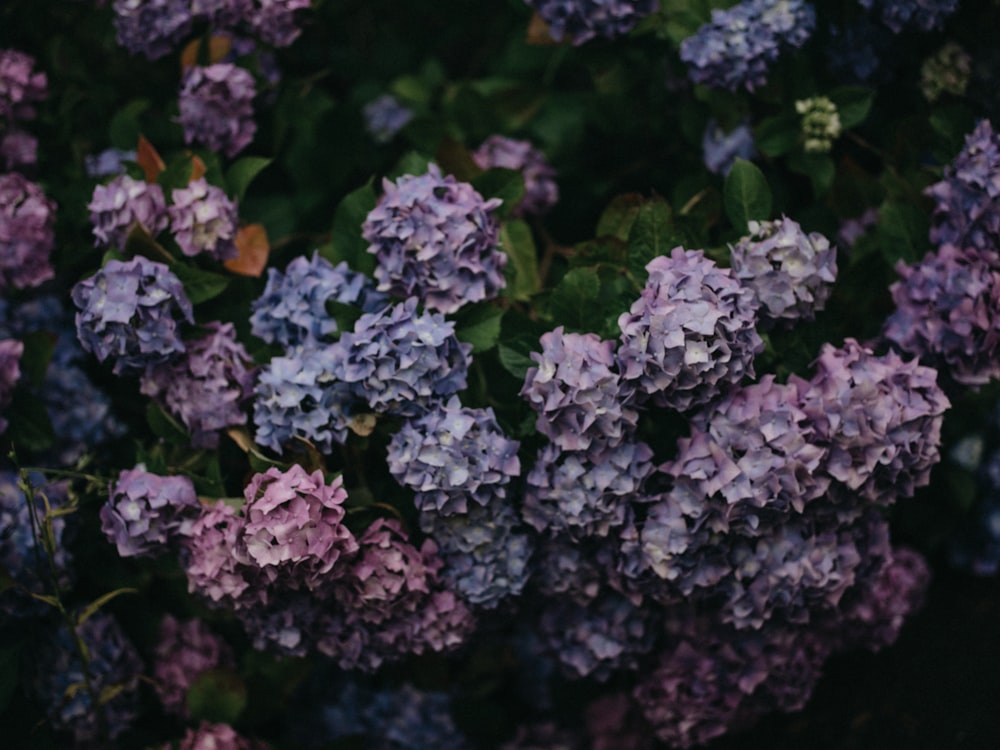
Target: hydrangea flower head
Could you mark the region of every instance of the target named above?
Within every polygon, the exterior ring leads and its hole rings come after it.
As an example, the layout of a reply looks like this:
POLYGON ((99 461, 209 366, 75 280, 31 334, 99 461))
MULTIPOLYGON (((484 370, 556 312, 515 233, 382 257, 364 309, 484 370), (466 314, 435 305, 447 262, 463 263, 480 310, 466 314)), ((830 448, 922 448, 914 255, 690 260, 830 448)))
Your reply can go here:
POLYGON ((227 642, 214 634, 202 620, 195 619, 180 621, 167 613, 160 622, 158 641, 156 645, 153 672, 157 694, 166 712, 181 717, 188 717, 187 692, 201 674, 209 670, 236 665, 232 649, 227 642))
POLYGON ((756 308, 753 292, 739 283, 730 269, 720 269, 700 251, 689 251, 678 246, 669 255, 656 258, 647 265, 649 276, 640 297, 618 320, 622 334, 617 356, 623 381, 634 387, 638 398, 651 399, 655 404, 683 411, 710 402, 747 375, 753 376, 753 359, 763 348, 763 342, 756 330, 756 308))
POLYGON ((195 520, 184 540, 184 553, 181 558, 188 581, 188 591, 198 596, 212 607, 228 606, 238 611, 254 607, 260 608, 268 602, 267 582, 240 543, 243 530, 247 522, 245 517, 229 505, 219 501, 214 506, 202 508, 201 515, 195 520))
POLYGON ((525 193, 523 198, 512 211, 511 215, 516 217, 529 216, 540 216, 553 207, 558 200, 558 186, 555 181, 556 172, 547 162, 544 154, 528 141, 512 139, 499 135, 491 135, 471 154, 474 161, 483 169, 504 168, 521 171, 524 179, 525 193))
POLYGON ((836 250, 823 235, 815 232, 806 234, 794 220, 783 217, 778 221, 750 222, 749 227, 750 234, 731 247, 732 268, 737 278, 753 290, 760 306, 759 315, 773 321, 791 322, 803 319, 810 320, 824 308, 837 275, 836 250))
POLYGON ((896 34, 908 29, 928 32, 942 27, 946 19, 957 9, 959 0, 857 0, 863 8, 877 12, 882 22, 896 34))
POLYGON ((935 102, 944 95, 961 96, 965 94, 971 74, 972 60, 969 54, 955 42, 948 42, 933 55, 925 59, 921 67, 921 90, 925 98, 931 103, 935 102))
POLYGON ((34 104, 43 101, 47 96, 47 74, 34 70, 36 61, 31 55, 12 49, 0 49, 0 117, 10 122, 32 120, 35 116, 34 104))
POLYGON ((253 102, 256 92, 253 76, 247 71, 233 64, 223 62, 204 67, 192 65, 185 71, 179 96, 179 121, 184 131, 185 142, 202 145, 214 151, 221 151, 231 158, 251 143, 256 132, 256 124, 253 118, 253 102))
POLYGON ((38 140, 32 135, 22 130, 10 128, 0 136, 0 160, 7 170, 26 170, 37 165, 37 154, 38 140))
POLYGON ((132 55, 141 54, 151 60, 157 59, 171 53, 192 28, 191 0, 113 0, 114 21, 118 43, 132 55))
POLYGON ((123 249, 129 234, 135 224, 141 225, 152 237, 166 229, 168 222, 166 203, 162 189, 158 184, 134 179, 126 174, 121 174, 106 185, 96 185, 88 207, 96 246, 123 249))
POLYGON ((171 229, 178 245, 187 257, 205 253, 219 261, 235 258, 239 253, 235 243, 239 220, 237 202, 228 197, 222 189, 207 182, 203 177, 191 182, 184 188, 172 190, 172 204, 168 209, 171 229))
POLYGON ((276 47, 288 47, 301 35, 301 28, 299 24, 298 12, 311 7, 311 0, 254 0, 254 7, 249 20, 251 28, 260 39, 276 47))
POLYGON ((124 150, 113 148, 108 148, 96 154, 86 156, 84 160, 85 171, 88 177, 101 178, 123 174, 125 170, 125 161, 136 161, 137 155, 135 150, 124 150))
POLYGON ((757 153, 751 128, 746 122, 742 122, 727 133, 713 118, 707 124, 703 135, 702 144, 703 160, 707 169, 714 174, 727 175, 737 157, 747 160, 752 159, 757 153))
POLYGON ((893 283, 890 289, 896 308, 885 323, 884 336, 905 352, 915 355, 929 363, 940 363, 955 381, 967 386, 977 387, 1000 375, 1000 253, 991 249, 945 244, 918 263, 907 265, 900 261, 895 268, 901 279, 893 283))
POLYGON ((115 373, 119 375, 137 373, 149 366, 165 362, 186 349, 178 334, 178 318, 193 322, 193 310, 180 281, 164 264, 150 261, 142 256, 136 256, 130 261, 111 260, 94 275, 77 283, 72 289, 72 298, 78 309, 76 316, 77 335, 85 350, 95 355, 100 361, 113 360, 115 373))
POLYGON ((492 212, 500 203, 499 199, 486 200, 468 183, 460 182, 450 175, 443 176, 438 166, 431 163, 426 174, 418 176, 404 175, 395 182, 383 180, 384 193, 363 224, 363 236, 370 244, 368 252, 376 256, 378 289, 400 298, 416 297, 428 308, 444 313, 454 312, 466 303, 495 298, 505 286, 503 270, 508 258, 498 247, 498 223, 492 212))
POLYGON ((147 471, 142 463, 131 470, 123 470, 109 489, 109 498, 100 511, 102 530, 110 542, 116 545, 121 557, 142 556, 153 556, 161 553, 172 539, 185 533, 199 513, 200 507, 193 484, 189 478, 182 476, 160 476, 147 471))
POLYGON ((172 413, 177 416, 192 433, 192 444, 196 447, 217 448, 219 432, 227 428, 246 424, 247 418, 243 406, 253 393, 253 381, 252 360, 243 345, 237 341, 233 323, 221 323, 216 321, 206 325, 208 334, 187 343, 185 354, 171 361, 148 369, 141 379, 141 392, 159 400, 172 413))
POLYGON ((367 130, 372 137, 377 143, 384 144, 392 140, 412 119, 414 115, 413 111, 401 103, 392 94, 384 94, 368 102, 363 109, 363 113, 367 130))
POLYGON ((525 0, 529 7, 536 11, 549 27, 552 37, 558 41, 570 41, 576 46, 598 37, 611 39, 626 34, 634 28, 638 22, 655 11, 658 4, 653 0, 525 0))
POLYGON ((53 278, 55 273, 50 263, 50 255, 54 247, 55 237, 54 231, 56 204, 44 194, 40 186, 17 173, 0 174, 0 291, 35 287, 53 278))

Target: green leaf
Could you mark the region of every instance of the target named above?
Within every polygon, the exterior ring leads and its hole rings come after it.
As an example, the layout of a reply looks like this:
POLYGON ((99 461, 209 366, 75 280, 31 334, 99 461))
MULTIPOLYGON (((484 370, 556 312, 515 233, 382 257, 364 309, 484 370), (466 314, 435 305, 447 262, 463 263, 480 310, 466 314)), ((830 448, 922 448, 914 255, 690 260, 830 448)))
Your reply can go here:
POLYGON ((863 122, 869 114, 875 94, 874 90, 858 86, 845 86, 836 89, 829 94, 829 98, 836 105, 842 128, 846 130, 855 127, 863 122))
POLYGON ((724 190, 724 204, 727 217, 738 232, 745 233, 749 221, 770 219, 772 207, 772 195, 766 179, 760 169, 750 162, 737 157, 725 181, 724 190))
POLYGON ((370 178, 364 185, 350 193, 340 202, 334 214, 331 236, 332 242, 330 252, 322 255, 332 262, 346 261, 351 268, 357 271, 371 275, 375 267, 375 258, 367 252, 368 243, 362 236, 362 226, 368 214, 376 206, 377 198, 370 178))
POLYGON ((170 267, 183 284, 191 304, 196 305, 214 298, 223 293, 233 278, 212 272, 201 270, 183 263, 177 263, 170 267))
POLYGON ((158 437, 170 443, 180 445, 189 445, 190 439, 187 430, 177 421, 156 403, 151 401, 147 404, 146 413, 146 419, 152 432, 158 437))
POLYGON ((615 197, 604 210, 599 218, 595 236, 598 238, 611 236, 624 241, 628 240, 630 231, 641 209, 645 203, 645 198, 639 193, 627 193, 615 197))
POLYGON ((564 325, 570 329, 578 331, 592 331, 603 326, 603 316, 598 302, 600 294, 600 279, 596 269, 589 267, 582 267, 569 270, 553 290, 550 300, 550 307, 556 325, 564 325))
POLYGON ((15 447, 31 452, 43 452, 52 446, 56 438, 46 407, 40 399, 31 394, 18 389, 13 400, 7 408, 5 415, 8 422, 8 429, 5 435, 15 447))
POLYGON ((501 248, 508 256, 509 262, 506 267, 507 285, 504 294, 510 299, 527 302, 541 287, 538 272, 537 252, 530 228, 523 220, 511 220, 501 225, 499 237, 501 248))
POLYGON ((58 609, 60 605, 58 598, 54 596, 41 594, 33 592, 29 592, 31 597, 43 602, 54 608, 58 609))
POLYGON ((818 198, 825 195, 831 188, 836 175, 836 167, 831 157, 824 153, 809 153, 801 151, 790 156, 787 163, 790 170, 808 177, 812 185, 814 193, 818 198))
POLYGON ((425 174, 432 159, 425 154, 414 151, 410 151, 403 155, 388 175, 390 179, 395 179, 401 176, 406 175, 418 176, 425 174))
POLYGON ((136 222, 132 226, 126 239, 124 250, 124 256, 115 259, 122 260, 140 255, 155 261, 172 264, 176 261, 167 250, 153 238, 142 224, 136 222))
POLYGON ((926 239, 928 235, 928 222, 925 214, 914 205, 893 201, 885 201, 879 209, 879 221, 877 232, 883 257, 890 266, 901 260, 905 263, 914 263, 920 259, 926 247, 926 239))
POLYGON ((501 324, 504 313, 503 309, 487 304, 482 304, 464 308, 457 314, 456 329, 456 336, 459 341, 472 344, 472 352, 477 353, 489 350, 497 344, 501 329, 501 324))
POLYGON ((150 101, 143 99, 135 99, 128 103, 113 116, 109 125, 109 138, 112 146, 122 150, 132 150, 136 148, 141 130, 139 122, 140 115, 150 107, 150 101))
POLYGON ((199 674, 187 692, 187 703, 191 720, 195 722, 205 721, 232 724, 236 723, 247 704, 247 687, 239 676, 227 670, 209 670, 199 674))
POLYGON ((252 156, 246 156, 233 163, 226 173, 225 179, 230 194, 241 202, 247 189, 256 176, 264 169, 271 164, 273 160, 268 158, 252 156))
POLYGON ((54 351, 57 337, 48 331, 40 330, 21 336, 24 347, 20 362, 20 368, 25 378, 35 387, 41 387, 54 351))
POLYGON ((108 592, 90 602, 77 616, 77 626, 84 624, 90 617, 97 613, 102 606, 121 595, 138 593, 138 589, 134 588, 120 588, 115 590, 108 592))
POLYGON ((166 196, 170 197, 172 190, 185 188, 190 183, 193 170, 193 161, 189 154, 183 153, 176 156, 167 163, 166 168, 157 176, 157 182, 161 187, 166 196))
POLYGON ((669 253, 677 244, 674 230, 672 210, 667 202, 661 198, 657 197, 645 202, 639 209, 628 234, 627 245, 627 269, 640 284, 644 282, 647 276, 646 265, 655 258, 669 253))
POLYGON ((337 325, 337 331, 341 333, 346 332, 353 331, 356 322, 362 316, 363 312, 361 309, 354 305, 339 302, 332 299, 328 299, 325 306, 327 311, 334 319, 337 325))
POLYGON ((783 155, 791 151, 798 145, 801 132, 800 118, 796 114, 789 113, 781 115, 765 118, 756 126, 754 133, 754 141, 758 150, 765 155, 774 157, 783 155))
POLYGON ((531 367, 536 366, 536 362, 530 358, 529 353, 540 349, 538 338, 525 335, 505 340, 498 344, 497 352, 499 360, 504 369, 516 378, 523 381, 527 370, 531 367))
POLYGON ((502 202, 499 214, 503 217, 509 216, 511 211, 517 206, 524 196, 525 190, 523 174, 517 170, 502 168, 493 168, 485 171, 472 179, 471 184, 485 198, 500 198, 502 202))

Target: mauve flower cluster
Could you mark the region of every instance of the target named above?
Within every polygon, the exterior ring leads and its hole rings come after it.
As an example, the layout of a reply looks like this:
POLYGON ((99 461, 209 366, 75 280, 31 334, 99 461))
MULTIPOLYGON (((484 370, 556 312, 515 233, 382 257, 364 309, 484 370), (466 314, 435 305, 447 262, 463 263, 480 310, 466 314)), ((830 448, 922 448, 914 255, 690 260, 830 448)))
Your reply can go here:
POLYGON ((165 198, 161 187, 157 184, 135 179, 126 174, 120 174, 107 184, 95 186, 91 201, 88 206, 96 247, 123 249, 129 234, 133 227, 138 224, 154 237, 168 227, 168 218, 165 198))
POLYGON ((517 454, 519 443, 506 437, 498 425, 492 408, 474 409, 464 407, 454 395, 447 403, 416 419, 408 420, 393 437, 388 447, 387 463, 390 474, 402 485, 415 491, 414 501, 418 510, 447 514, 466 513, 470 501, 485 507, 494 497, 505 499, 507 486, 512 478, 520 475, 520 462, 517 454))
POLYGON ((837 275, 837 251, 824 236, 816 232, 806 234, 797 222, 783 216, 779 221, 749 222, 749 236, 744 237, 730 248, 731 265, 736 277, 746 286, 753 290, 759 305, 758 313, 762 319, 789 324, 801 320, 812 320, 817 312, 823 310, 837 275))
POLYGON ((137 152, 133 150, 123 150, 115 148, 108 148, 96 154, 87 155, 84 160, 84 168, 88 177, 101 178, 120 175, 125 172, 126 162, 136 162, 137 152))
POLYGON ((35 116, 34 104, 43 101, 47 95, 47 73, 34 70, 36 61, 31 55, 12 49, 0 49, 0 118, 7 120, 8 124, 18 121, 32 120, 35 116))
MULTIPOLYGON (((191 727, 187 729, 183 738, 176 744, 176 750, 268 750, 271 746, 261 741, 252 741, 240 735, 230 726, 226 724, 208 722, 203 720, 197 728, 191 727)), ((175 745, 168 743, 163 746, 162 750, 171 750, 175 745)))
POLYGON ((702 140, 702 150, 703 160, 707 169, 714 174, 727 175, 736 159, 750 160, 757 154, 752 131, 747 122, 742 122, 727 132, 712 118, 706 125, 702 140))
POLYGON ((477 165, 483 169, 502 168, 520 171, 523 177, 525 190, 523 198, 511 211, 513 217, 541 216, 552 208, 558 200, 558 186, 555 181, 556 173, 546 160, 545 155, 528 141, 512 139, 499 135, 490 135, 471 155, 477 165))
POLYGON ((253 115, 253 101, 257 93, 253 76, 246 70, 230 63, 218 63, 203 67, 192 64, 184 73, 179 94, 179 121, 183 129, 185 143, 202 145, 213 151, 220 151, 232 158, 251 143, 257 128, 253 115))
POLYGON ((185 353, 167 363, 149 368, 141 378, 140 387, 142 393, 158 400, 190 430, 192 445, 198 448, 216 448, 221 430, 246 424, 248 418, 243 407, 253 394, 253 363, 244 346, 237 340, 234 324, 215 321, 205 325, 206 335, 187 341, 185 353))
POLYGON ((253 302, 250 320, 252 334, 271 344, 279 344, 288 349, 322 343, 329 343, 338 331, 336 320, 326 307, 328 302, 353 305, 368 313, 376 312, 387 304, 389 298, 375 290, 373 282, 363 274, 351 270, 345 262, 333 265, 316 250, 310 260, 301 255, 290 261, 283 272, 273 268, 268 269, 267 284, 262 294, 253 302))
POLYGON ((958 7, 959 0, 857 0, 864 9, 877 13, 882 22, 896 34, 906 30, 916 30, 928 32, 942 27, 945 21, 958 7))
POLYGON ((118 552, 122 557, 141 556, 155 556, 164 552, 168 544, 178 538, 186 535, 193 521, 199 514, 200 507, 192 481, 186 476, 161 476, 147 471, 143 463, 131 469, 122 471, 117 480, 110 485, 108 499, 100 511, 102 530, 110 542, 116 545, 118 552))
POLYGON ((569 41, 577 46, 597 37, 613 38, 628 34, 640 20, 656 11, 658 6, 655 0, 525 0, 528 6, 537 12, 549 27, 551 35, 556 41, 569 41))
POLYGON ((38 286, 54 277, 55 273, 50 263, 50 255, 54 247, 55 237, 54 231, 56 204, 44 194, 40 186, 17 173, 0 174, 0 292, 38 286))
POLYGON ((118 738, 139 716, 138 676, 144 670, 141 658, 116 621, 105 612, 98 612, 77 627, 77 634, 85 645, 89 658, 85 669, 89 684, 96 696, 108 696, 97 706, 93 705, 91 692, 84 685, 85 673, 72 638, 64 627, 41 643, 35 667, 34 691, 45 706, 53 727, 73 737, 74 747, 102 747, 97 713, 102 711, 110 739, 118 738))
POLYGON ((21 376, 20 363, 24 347, 22 342, 16 339, 1 339, 0 344, 0 433, 5 432, 8 426, 8 422, 1 413, 12 403, 14 389, 21 376))
POLYGON ((222 189, 207 182, 204 177, 190 182, 185 188, 173 189, 172 194, 172 205, 168 208, 168 212, 174 237, 184 255, 193 256, 204 253, 221 262, 236 257, 239 253, 235 243, 239 220, 237 202, 228 197, 222 189))
POLYGON ((250 28, 264 41, 276 47, 288 47, 301 35, 301 29, 298 22, 297 12, 311 7, 311 0, 254 0, 253 8, 248 20, 250 28))
POLYGON ((728 388, 738 384, 744 376, 753 376, 753 359, 765 347, 755 327, 757 317, 753 291, 740 284, 731 270, 719 268, 699 250, 689 251, 677 246, 670 255, 657 257, 646 266, 649 276, 638 300, 619 319, 621 342, 617 355, 622 381, 635 390, 638 403, 649 400, 655 404, 684 412, 712 401, 728 388))
POLYGON ((211 670, 235 667, 235 657, 230 645, 212 632, 204 622, 198 619, 180 621, 168 614, 161 620, 154 655, 153 677, 156 691, 165 712, 181 717, 188 717, 187 694, 200 675, 211 670))
POLYGON ((37 149, 38 143, 37 138, 22 130, 14 128, 10 128, 0 136, 0 160, 8 170, 26 169, 33 166, 37 163, 37 149))
POLYGON ((786 50, 800 47, 810 38, 815 26, 815 10, 811 4, 802 0, 745 0, 729 9, 712 9, 712 21, 703 25, 696 34, 684 40, 680 47, 680 58, 687 63, 691 81, 714 88, 723 88, 734 92, 741 88, 752 91, 766 84, 768 69, 786 50))
POLYGON ((989 120, 981 120, 966 138, 964 147, 951 164, 945 168, 944 179, 928 187, 926 192, 935 202, 930 231, 930 241, 938 246, 948 244, 963 248, 970 247, 985 251, 996 252, 1000 246, 1000 137, 989 120))
POLYGON ((910 265, 899 262, 895 269, 902 278, 889 287, 896 307, 885 323, 883 335, 903 351, 917 356, 929 363, 939 364, 957 383, 978 388, 1000 375, 1000 254, 994 249, 946 244, 928 253, 921 262, 910 265))
POLYGON ((395 182, 383 180, 384 192, 375 207, 367 216, 362 228, 363 238, 371 244, 367 251, 377 257, 375 275, 379 290, 404 299, 415 297, 426 307, 444 313, 451 313, 468 303, 496 298, 505 285, 503 272, 508 256, 498 248, 499 225, 492 212, 501 204, 499 199, 486 200, 468 183, 460 182, 450 175, 443 176, 437 164, 429 164, 427 173, 419 176, 404 175, 395 182))
POLYGON ((392 140, 413 118, 414 114, 412 110, 404 105, 391 94, 383 94, 369 102, 362 108, 367 131, 377 143, 384 144, 392 140))
POLYGON ((115 375, 138 374, 149 366, 165 362, 185 351, 185 345, 178 335, 179 319, 193 322, 193 310, 180 281, 166 265, 136 256, 130 261, 110 260, 94 275, 77 283, 72 289, 71 296, 78 310, 76 317, 77 335, 85 350, 95 355, 99 361, 113 360, 115 375))
POLYGON ((114 21, 118 43, 134 55, 141 54, 151 60, 165 56, 174 50, 177 45, 192 29, 192 0, 113 0, 114 21))

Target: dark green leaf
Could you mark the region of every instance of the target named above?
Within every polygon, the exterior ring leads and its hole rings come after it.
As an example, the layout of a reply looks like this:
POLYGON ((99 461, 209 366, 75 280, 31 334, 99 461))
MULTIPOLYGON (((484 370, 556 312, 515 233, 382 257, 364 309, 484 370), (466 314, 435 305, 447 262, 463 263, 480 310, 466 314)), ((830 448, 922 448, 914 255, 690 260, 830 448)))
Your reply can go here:
POLYGON ((459 341, 472 344, 473 354, 489 350, 495 346, 500 335, 503 310, 487 303, 464 308, 457 314, 456 329, 456 336, 459 341))
POLYGON ((523 174, 517 170, 501 168, 491 168, 472 179, 471 184, 485 198, 499 198, 503 201, 500 210, 500 215, 504 217, 509 216, 511 211, 516 207, 523 197, 525 191, 523 174))
POLYGON ((337 331, 341 333, 346 332, 353 331, 355 324, 364 312, 361 309, 354 305, 339 302, 332 299, 328 299, 325 306, 327 311, 335 319, 337 326, 337 331))
POLYGON ((43 452, 52 446, 56 438, 46 407, 42 401, 29 393, 23 392, 19 388, 4 415, 8 422, 8 429, 5 435, 15 447, 31 452, 43 452))
POLYGON ((867 117, 872 105, 875 94, 874 90, 858 86, 845 86, 836 89, 829 94, 829 98, 837 107, 839 118, 843 129, 853 128, 862 123, 867 117))
POLYGON ((584 331, 593 331, 603 327, 603 314, 598 303, 601 285, 597 271, 589 266, 569 270, 553 291, 550 300, 550 306, 555 325, 565 325, 569 330, 584 331))
POLYGON ((24 377, 35 387, 40 387, 44 379, 55 348, 57 337, 48 331, 39 330, 23 335, 21 339, 24 345, 23 353, 20 360, 20 368, 24 377))
POLYGON ((225 178, 229 193, 239 201, 243 199, 246 191, 253 179, 264 169, 272 163, 273 159, 251 156, 240 159, 233 163, 226 173, 225 178))
POLYGON ((672 211, 668 203, 661 198, 657 197, 645 202, 639 209, 628 235, 627 247, 628 257, 627 262, 628 270, 639 283, 643 283, 647 277, 646 265, 655 258, 669 253, 677 243, 674 231, 672 211))
POLYGON ((142 224, 135 222, 131 228, 125 242, 123 257, 132 258, 139 255, 157 262, 172 264, 175 260, 166 249, 153 238, 142 224))
POLYGON ((163 190, 168 200, 173 190, 185 188, 190 183, 193 172, 193 162, 190 155, 182 153, 170 160, 165 168, 157 178, 157 182, 163 190))
POLYGON ((148 402, 146 410, 146 416, 150 429, 156 436, 170 443, 180 445, 189 445, 190 437, 183 426, 157 404, 153 402, 148 402))
POLYGON ((724 199, 725 211, 733 226, 740 233, 746 232, 749 221, 766 220, 770 218, 772 207, 772 195, 766 179, 760 169, 748 161, 737 157, 726 179, 724 187, 724 199))
POLYGON ((140 115, 150 106, 150 101, 143 99, 137 99, 131 101, 121 109, 113 116, 109 125, 109 137, 113 147, 123 150, 132 150, 136 148, 141 130, 139 122, 140 115))
POLYGON ((170 267, 181 281, 192 304, 196 305, 214 298, 223 293, 231 281, 231 277, 203 270, 181 263, 177 263, 170 267))
POLYGON ((204 721, 234 724, 239 718, 247 704, 247 687, 239 676, 231 672, 223 670, 209 670, 199 674, 187 693, 187 703, 191 720, 195 722, 204 721))
POLYGON ((375 269, 375 258, 367 252, 368 243, 362 236, 362 226, 369 212, 375 207, 377 200, 371 179, 363 185, 347 195, 340 203, 335 211, 332 229, 332 245, 329 253, 323 255, 333 262, 346 261, 352 269, 370 275, 375 269))
POLYGON ((754 131, 754 141, 758 150, 765 155, 774 157, 783 155, 794 149, 799 142, 801 127, 800 119, 797 115, 789 113, 762 119, 754 131))
POLYGON ((900 260, 906 263, 918 262, 926 247, 926 238, 928 234, 928 223, 925 215, 914 205, 892 201, 887 201, 880 206, 877 232, 883 257, 891 266, 900 260))
POLYGON ((528 369, 536 365, 535 361, 530 358, 529 352, 541 350, 537 338, 532 339, 525 336, 503 341, 498 344, 498 357, 502 366, 512 375, 519 380, 523 380, 528 369))
POLYGON ((635 222, 640 210, 646 202, 643 196, 637 193, 627 193, 615 197, 602 213, 598 221, 596 232, 596 238, 611 236, 624 241, 628 240, 630 231, 635 222))
POLYGON ((507 285, 504 293, 510 300, 527 301, 540 290, 540 280, 538 274, 537 252, 530 228, 524 221, 512 220, 502 224, 500 231, 500 247, 507 254, 509 261, 505 270, 507 277, 507 285))
POLYGON ((425 154, 414 151, 410 151, 403 155, 403 156, 389 174, 390 179, 395 179, 401 176, 406 175, 418 176, 426 173, 428 166, 433 160, 425 154))

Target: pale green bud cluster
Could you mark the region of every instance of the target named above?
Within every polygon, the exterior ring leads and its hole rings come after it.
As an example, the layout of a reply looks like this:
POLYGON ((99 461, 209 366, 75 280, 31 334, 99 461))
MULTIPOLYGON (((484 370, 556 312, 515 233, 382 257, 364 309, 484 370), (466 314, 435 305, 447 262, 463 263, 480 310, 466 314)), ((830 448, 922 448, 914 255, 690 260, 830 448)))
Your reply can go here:
POLYGON ((842 128, 836 105, 827 97, 821 96, 796 101, 795 106, 796 110, 802 117, 802 133, 804 137, 804 150, 809 153, 825 153, 830 151, 833 141, 840 135, 842 128))

